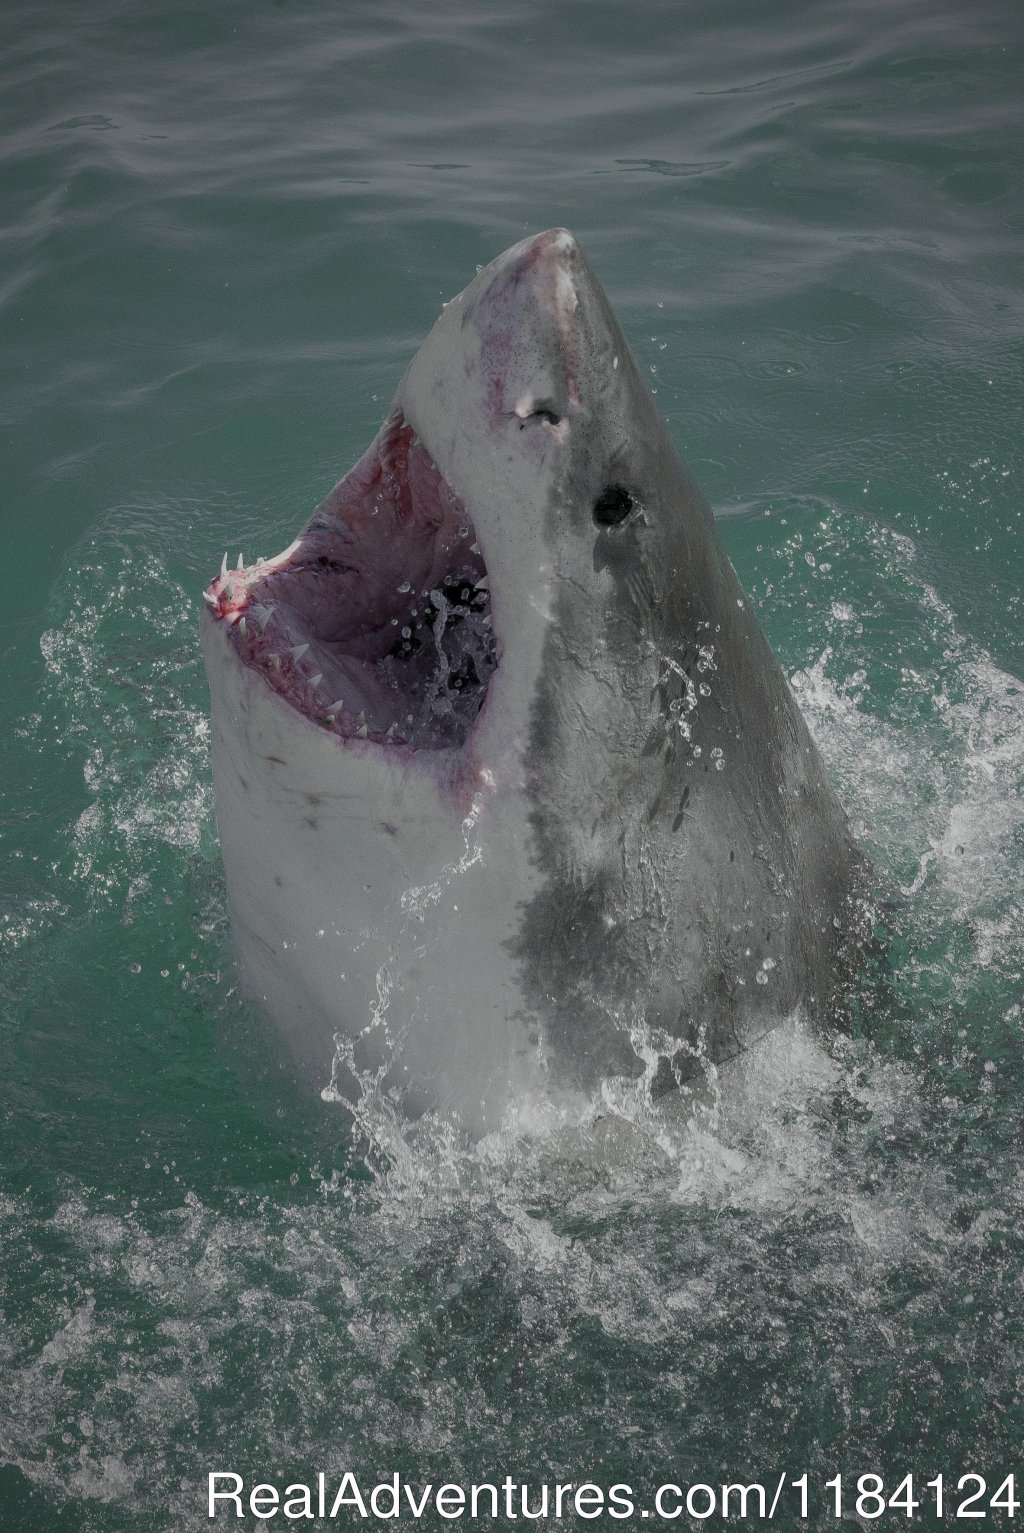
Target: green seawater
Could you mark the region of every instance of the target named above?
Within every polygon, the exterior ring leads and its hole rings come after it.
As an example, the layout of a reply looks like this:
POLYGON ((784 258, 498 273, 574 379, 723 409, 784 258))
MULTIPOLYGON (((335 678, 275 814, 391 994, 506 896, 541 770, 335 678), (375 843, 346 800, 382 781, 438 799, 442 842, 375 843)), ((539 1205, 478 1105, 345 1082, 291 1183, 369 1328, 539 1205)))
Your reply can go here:
MULTIPOLYGON (((477 0, 36 4, 6 3, 0 23, 0 321, 3 529, 0 982, 0 1527, 7 1533, 148 1533, 284 1523, 206 1519, 205 1474, 217 1468, 283 1484, 316 1475, 632 1483, 643 1507, 658 1484, 809 1477, 815 1499, 806 1525, 789 1495, 776 1526, 840 1527, 818 1489, 832 1475, 985 1476, 990 1492, 1021 1462, 1024 1172, 1024 735, 1021 450, 1024 241, 1024 14, 1016 0, 650 0, 477 0), (852 1035, 827 1045, 790 1026, 671 1131, 615 1117, 575 1137, 520 1136, 478 1152, 386 1151, 307 1107, 235 986, 211 800, 206 686, 197 648, 198 595, 225 550, 273 553, 371 439, 406 363, 446 299, 500 249, 552 223, 573 228, 606 289, 676 439, 720 514, 720 529, 877 870, 878 947, 851 1000, 852 1035)), ((976 1526, 1013 1526, 1004 1507, 976 1526)))

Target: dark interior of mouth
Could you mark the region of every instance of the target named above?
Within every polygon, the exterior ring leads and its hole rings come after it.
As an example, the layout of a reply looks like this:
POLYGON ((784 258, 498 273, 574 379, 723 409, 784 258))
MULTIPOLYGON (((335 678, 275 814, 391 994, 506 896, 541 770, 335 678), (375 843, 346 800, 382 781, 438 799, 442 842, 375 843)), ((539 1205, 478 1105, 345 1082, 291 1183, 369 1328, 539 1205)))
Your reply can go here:
POLYGON ((365 455, 319 507, 287 557, 222 576, 210 589, 217 615, 231 624, 231 639, 244 663, 260 671, 273 689, 315 723, 343 737, 428 749, 460 748, 482 706, 497 660, 487 571, 470 514, 436 468, 429 453, 400 415, 393 416, 365 455))

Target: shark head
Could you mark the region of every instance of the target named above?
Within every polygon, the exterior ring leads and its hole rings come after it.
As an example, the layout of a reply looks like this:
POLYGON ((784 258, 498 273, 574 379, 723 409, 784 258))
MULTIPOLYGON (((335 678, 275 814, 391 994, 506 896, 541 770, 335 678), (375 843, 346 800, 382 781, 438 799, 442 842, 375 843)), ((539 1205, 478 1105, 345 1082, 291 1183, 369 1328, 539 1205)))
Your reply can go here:
POLYGON ((849 845, 844 821, 792 698, 725 556, 704 499, 676 455, 601 287, 569 231, 555 228, 513 246, 448 303, 408 368, 377 439, 277 558, 222 571, 205 593, 204 644, 214 706, 214 782, 235 934, 243 969, 314 1078, 380 1083, 405 1103, 450 1109, 475 1130, 491 1127, 524 1089, 594 1089, 611 1075, 643 1076, 654 1068, 637 1030, 663 1038, 660 1069, 682 1049, 727 1053, 744 1032, 757 962, 772 943, 791 949, 778 1014, 823 980, 833 944, 812 938, 847 886, 825 866, 849 845), (815 844, 792 829, 794 794, 815 802, 821 824, 815 844), (793 878, 802 879, 807 920, 792 920, 793 878))
POLYGON ((386 421, 367 453, 325 499, 298 538, 276 558, 222 572, 205 593, 210 613, 237 664, 253 671, 284 704, 337 741, 340 765, 349 751, 393 753, 450 777, 454 757, 510 766, 524 743, 544 642, 567 579, 583 577, 599 600, 602 571, 592 549, 602 535, 612 551, 639 513, 647 526, 655 507, 644 489, 643 459, 662 432, 649 396, 603 293, 569 231, 555 229, 521 242, 486 268, 445 309, 408 369, 386 421))

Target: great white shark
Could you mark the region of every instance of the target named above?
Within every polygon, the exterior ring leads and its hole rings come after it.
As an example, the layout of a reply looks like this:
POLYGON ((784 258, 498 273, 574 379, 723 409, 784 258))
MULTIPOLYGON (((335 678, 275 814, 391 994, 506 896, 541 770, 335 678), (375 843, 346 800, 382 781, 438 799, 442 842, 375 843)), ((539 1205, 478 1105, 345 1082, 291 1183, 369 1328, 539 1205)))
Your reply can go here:
POLYGON ((488 265, 447 305, 408 367, 378 437, 280 556, 222 571, 205 592, 203 641, 212 699, 215 803, 237 956, 248 989, 264 1003, 309 1083, 353 1100, 371 1084, 406 1114, 446 1113, 474 1135, 497 1128, 518 1103, 537 1096, 576 1104, 624 1086, 657 1096, 744 1051, 795 1010, 824 1019, 864 930, 863 863, 809 731, 724 550, 705 499, 677 454, 602 289, 571 234, 557 228, 522 241, 488 265))

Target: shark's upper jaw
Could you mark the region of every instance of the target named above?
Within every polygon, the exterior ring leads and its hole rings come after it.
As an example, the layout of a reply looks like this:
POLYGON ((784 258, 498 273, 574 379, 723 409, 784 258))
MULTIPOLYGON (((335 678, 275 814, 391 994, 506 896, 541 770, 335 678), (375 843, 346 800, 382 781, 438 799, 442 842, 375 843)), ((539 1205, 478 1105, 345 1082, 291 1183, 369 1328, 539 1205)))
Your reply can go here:
POLYGON ((489 741, 495 749, 518 748, 537 671, 537 646, 549 612, 552 554, 545 528, 581 404, 575 372, 581 289, 586 277, 578 247, 566 230, 554 229, 525 241, 497 259, 449 306, 413 359, 387 421, 366 454, 326 498, 295 542, 276 558, 222 573, 204 593, 213 622, 225 624, 228 647, 282 699, 343 745, 458 752, 466 747, 501 659, 502 695, 515 717, 489 741), (497 582, 493 607, 500 631, 492 629, 490 580, 497 582))
POLYGON ((388 749, 461 749, 480 711, 499 656, 491 623, 489 582, 471 514, 449 486, 403 416, 395 412, 362 459, 328 496, 298 539, 278 557, 222 572, 204 594, 214 620, 224 623, 239 662, 256 671, 283 700, 342 743, 364 741, 388 749))

